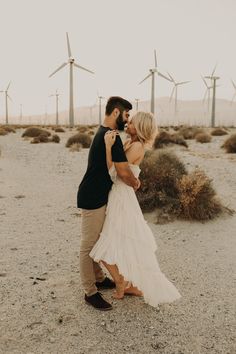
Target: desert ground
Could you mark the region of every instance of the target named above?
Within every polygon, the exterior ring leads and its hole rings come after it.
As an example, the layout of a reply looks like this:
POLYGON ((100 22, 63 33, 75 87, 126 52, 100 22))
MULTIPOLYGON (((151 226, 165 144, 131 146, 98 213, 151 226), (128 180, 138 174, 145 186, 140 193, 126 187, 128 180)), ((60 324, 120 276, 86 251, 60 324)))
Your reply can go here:
MULTIPOLYGON (((111 291, 103 291, 104 297, 113 303, 113 310, 105 313, 99 312, 85 304, 80 282, 79 265, 80 230, 80 214, 76 206, 76 195, 78 186, 86 169, 88 149, 77 152, 70 152, 65 146, 65 142, 74 132, 58 133, 62 141, 58 144, 33 144, 21 138, 23 130, 19 129, 16 133, 0 137, 0 317, 0 354, 70 354, 75 353, 118 354, 122 353, 205 354, 236 354, 236 285, 235 280, 236 258, 236 215, 231 216, 226 214, 207 222, 186 221, 178 220, 164 224, 155 224, 155 213, 145 215, 154 234, 158 247, 157 255, 161 269, 180 291, 182 298, 174 303, 160 305, 157 309, 149 306, 140 298, 126 297, 121 301, 113 301, 111 291)), ((178 146, 172 148, 190 170, 200 166, 213 180, 213 185, 224 205, 236 210, 236 154, 226 154, 220 147, 225 137, 214 137, 209 144, 201 144, 191 139, 188 149, 178 146)))

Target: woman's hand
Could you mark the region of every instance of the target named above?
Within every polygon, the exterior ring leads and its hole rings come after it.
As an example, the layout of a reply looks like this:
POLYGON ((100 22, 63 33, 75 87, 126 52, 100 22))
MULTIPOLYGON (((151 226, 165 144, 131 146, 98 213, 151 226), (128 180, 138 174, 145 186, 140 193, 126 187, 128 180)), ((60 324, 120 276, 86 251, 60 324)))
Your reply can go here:
POLYGON ((116 138, 116 135, 120 134, 117 131, 113 130, 111 131, 109 131, 105 133, 104 138, 105 143, 106 147, 107 148, 111 148, 115 142, 116 138))

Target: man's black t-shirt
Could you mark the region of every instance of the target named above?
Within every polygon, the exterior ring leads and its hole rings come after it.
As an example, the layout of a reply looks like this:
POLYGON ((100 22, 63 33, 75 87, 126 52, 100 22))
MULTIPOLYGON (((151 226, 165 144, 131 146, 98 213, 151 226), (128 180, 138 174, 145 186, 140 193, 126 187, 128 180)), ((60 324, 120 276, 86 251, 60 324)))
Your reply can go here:
MULTIPOLYGON (((111 129, 107 127, 100 126, 93 140, 92 144, 90 148, 88 159, 88 164, 86 172, 79 186, 77 197, 77 207, 84 209, 96 209, 101 207, 107 203, 108 199, 108 195, 112 185, 111 179, 109 175, 106 160, 106 150, 105 146, 104 137, 105 133, 111 129)), ((112 147, 112 162, 126 162, 127 160, 126 156, 123 149, 123 145, 120 136, 118 135, 114 144, 112 147)))

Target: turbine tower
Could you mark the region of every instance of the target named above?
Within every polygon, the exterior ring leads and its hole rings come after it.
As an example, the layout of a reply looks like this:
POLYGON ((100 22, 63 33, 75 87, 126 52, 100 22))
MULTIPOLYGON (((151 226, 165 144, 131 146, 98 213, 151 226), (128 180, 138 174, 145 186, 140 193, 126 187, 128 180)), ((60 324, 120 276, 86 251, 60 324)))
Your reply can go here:
POLYGON ((172 76, 168 73, 169 76, 174 85, 174 86, 171 93, 170 100, 171 101, 173 97, 174 93, 175 95, 175 115, 177 112, 177 96, 178 86, 189 83, 191 81, 177 82, 175 81, 173 77, 174 76, 172 76))
POLYGON ((60 93, 59 95, 58 90, 56 90, 55 94, 50 95, 49 97, 56 97, 56 125, 60 124, 59 123, 58 114, 58 104, 60 93))
POLYGON ((101 109, 101 105, 102 99, 104 99, 106 98, 100 95, 98 94, 100 93, 97 93, 99 101, 99 125, 103 124, 102 123, 102 118, 101 109))
POLYGON ((212 104, 211 121, 211 126, 214 127, 215 127, 215 109, 216 93, 216 81, 221 78, 217 76, 214 76, 216 68, 217 65, 216 65, 211 75, 209 76, 205 76, 206 79, 210 79, 213 86, 213 91, 212 104))
POLYGON ((149 70, 150 72, 139 84, 143 83, 144 81, 150 77, 152 77, 151 90, 151 111, 154 115, 155 107, 155 74, 156 74, 169 81, 171 81, 170 79, 158 71, 157 66, 157 61, 156 50, 154 50, 154 54, 155 66, 154 68, 149 70))
POLYGON ((74 111, 73 92, 73 72, 74 66, 78 68, 86 71, 93 74, 95 73, 83 67, 76 63, 74 58, 72 56, 68 33, 66 33, 67 42, 68 56, 68 62, 65 62, 52 73, 49 77, 52 77, 55 73, 59 71, 68 64, 69 64, 70 69, 69 76, 69 123, 70 127, 73 127, 74 125, 74 111))
POLYGON ((139 103, 140 99, 136 98, 135 97, 136 107, 136 111, 138 111, 139 103))
POLYGON ((8 124, 8 99, 10 99, 12 101, 11 97, 8 95, 8 90, 10 86, 11 82, 10 81, 6 89, 7 90, 4 90, 0 91, 1 93, 5 93, 5 104, 6 116, 5 114, 6 120, 6 124, 8 124))
POLYGON ((20 104, 20 117, 19 115, 20 120, 20 124, 22 124, 22 116, 23 118, 22 113, 22 104, 20 104))
POLYGON ((231 81, 234 88, 235 92, 231 101, 231 106, 236 96, 236 85, 232 79, 231 81))

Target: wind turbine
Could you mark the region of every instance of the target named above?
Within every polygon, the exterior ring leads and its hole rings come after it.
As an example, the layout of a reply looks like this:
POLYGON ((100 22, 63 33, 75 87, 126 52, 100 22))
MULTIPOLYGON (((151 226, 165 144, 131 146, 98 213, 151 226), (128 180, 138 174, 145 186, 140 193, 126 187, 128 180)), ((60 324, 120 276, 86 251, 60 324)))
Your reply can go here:
POLYGON ((206 79, 210 79, 213 86, 213 91, 212 104, 211 121, 211 126, 214 127, 215 127, 215 109, 216 93, 216 81, 221 78, 217 76, 214 76, 217 64, 213 70, 212 74, 209 76, 205 76, 206 79))
POLYGON ((97 93, 99 101, 99 125, 101 125, 102 121, 101 106, 102 99, 104 99, 106 98, 100 95, 98 94, 100 93, 97 93))
POLYGON ((58 115, 58 104, 60 93, 59 95, 58 90, 56 90, 55 94, 50 95, 49 97, 56 97, 56 124, 57 126, 59 122, 58 115))
POLYGON ((151 111, 154 115, 155 105, 155 74, 156 74, 169 81, 171 81, 170 79, 158 71, 157 66, 157 61, 156 50, 154 50, 154 54, 155 66, 153 69, 149 69, 150 73, 138 84, 144 83, 143 82, 150 77, 152 77, 151 92, 151 111))
POLYGON ((139 103, 140 99, 136 98, 135 97, 136 107, 136 111, 138 111, 139 103))
POLYGON ((169 76, 171 80, 174 85, 174 86, 171 93, 170 100, 171 101, 173 97, 173 96, 175 92, 175 115, 177 112, 177 96, 178 86, 189 83, 191 81, 177 82, 175 81, 173 77, 174 76, 172 76, 168 73, 169 76))
POLYGON ((75 63, 75 59, 72 56, 68 33, 66 33, 67 42, 68 56, 68 62, 65 62, 54 71, 49 77, 52 77, 55 73, 59 71, 63 68, 64 68, 68 63, 70 67, 69 86, 69 123, 70 127, 73 127, 74 125, 74 112, 73 93, 73 72, 74 66, 78 68, 86 71, 93 74, 95 73, 89 70, 84 67, 80 66, 79 64, 75 63))
POLYGON ((20 125, 22 122, 22 116, 23 118, 22 113, 22 104, 20 104, 20 117, 19 115, 20 121, 20 125))
POLYGON ((209 113, 210 99, 210 91, 213 87, 214 86, 209 86, 204 78, 203 76, 202 79, 206 87, 206 90, 204 95, 203 102, 204 103, 207 96, 207 103, 208 111, 209 113))
POLYGON ((6 117, 6 124, 8 124, 8 99, 10 99, 12 101, 11 97, 8 95, 8 90, 10 86, 11 82, 10 81, 6 89, 7 90, 4 90, 0 91, 1 93, 5 93, 5 101, 6 117))
POLYGON ((231 80, 232 84, 235 90, 235 92, 231 101, 231 106, 233 102, 235 97, 236 97, 236 85, 232 79, 231 80))

